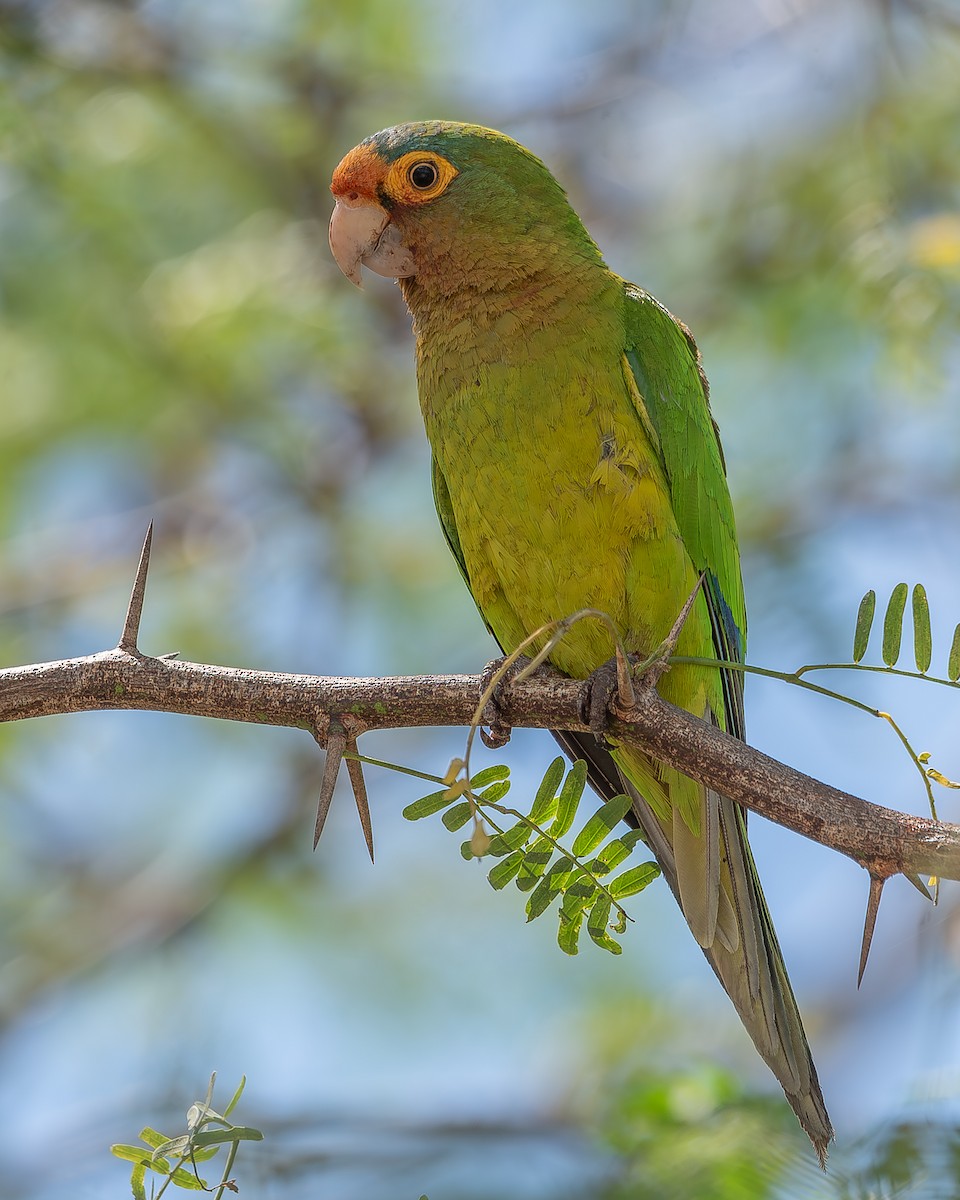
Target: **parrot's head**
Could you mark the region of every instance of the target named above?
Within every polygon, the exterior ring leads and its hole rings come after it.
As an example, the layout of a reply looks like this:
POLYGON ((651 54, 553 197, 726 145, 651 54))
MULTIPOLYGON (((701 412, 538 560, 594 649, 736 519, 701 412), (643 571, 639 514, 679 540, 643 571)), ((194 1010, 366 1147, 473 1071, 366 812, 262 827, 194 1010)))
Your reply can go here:
MULTIPOLYGON (((561 249, 572 249, 581 268, 585 259, 603 261, 561 189, 543 163, 513 139, 483 127, 445 121, 429 121, 395 126, 365 139, 345 156, 334 172, 331 189, 336 201, 329 232, 331 250, 343 274, 360 287, 362 265, 381 275, 448 293, 466 285, 507 288, 512 280, 526 279, 552 261, 570 258, 561 249)), ((409 302, 412 287, 403 285, 409 302)))

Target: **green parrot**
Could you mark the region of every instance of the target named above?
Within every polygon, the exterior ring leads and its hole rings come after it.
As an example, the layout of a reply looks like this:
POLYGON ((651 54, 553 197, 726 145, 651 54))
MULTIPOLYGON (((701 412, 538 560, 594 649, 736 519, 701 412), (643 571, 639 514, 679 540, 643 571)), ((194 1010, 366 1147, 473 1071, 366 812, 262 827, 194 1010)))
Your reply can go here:
MULTIPOLYGON (((503 650, 511 653, 538 627, 588 606, 613 618, 629 651, 646 657, 660 646, 703 573, 703 585, 680 633, 677 654, 743 661, 746 622, 737 539, 721 449, 698 351, 690 332, 649 294, 610 271, 560 186, 540 160, 508 136, 479 126, 431 120, 399 125, 369 137, 347 154, 334 172, 330 245, 342 273, 359 286, 362 266, 398 281, 414 322, 420 404, 432 452, 434 496, 443 531, 483 619, 503 650)), ((587 760, 590 782, 603 798, 628 792, 635 820, 656 857, 691 930, 824 1163, 832 1129, 785 966, 748 844, 745 812, 738 804, 626 745, 603 746, 592 734, 556 733, 567 754, 587 760)), ((742 673, 687 665, 665 672, 657 686, 662 697, 743 738, 742 673)), ((614 655, 612 637, 600 621, 580 620, 549 656, 554 668, 584 680, 614 655)))

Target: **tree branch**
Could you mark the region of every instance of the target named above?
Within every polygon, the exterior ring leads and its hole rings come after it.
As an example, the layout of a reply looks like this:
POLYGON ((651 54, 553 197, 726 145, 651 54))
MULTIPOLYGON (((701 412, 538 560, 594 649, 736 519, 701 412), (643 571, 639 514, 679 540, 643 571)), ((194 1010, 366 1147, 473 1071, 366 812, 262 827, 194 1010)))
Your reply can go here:
MULTIPOLYGON (((288 674, 223 667, 133 654, 119 648, 84 657, 0 670, 0 720, 9 721, 85 710, 141 709, 302 728, 325 744, 331 723, 351 742, 368 730, 423 726, 465 726, 471 723, 484 686, 484 676, 436 675, 361 679, 288 674)), ((960 880, 960 826, 894 811, 833 788, 775 760, 665 701, 652 688, 640 687, 632 711, 612 711, 609 736, 636 744, 653 756, 716 789, 775 822, 854 859, 875 877, 932 875, 960 880)), ((501 717, 513 726, 583 731, 581 682, 544 672, 506 684, 497 700, 501 717)))

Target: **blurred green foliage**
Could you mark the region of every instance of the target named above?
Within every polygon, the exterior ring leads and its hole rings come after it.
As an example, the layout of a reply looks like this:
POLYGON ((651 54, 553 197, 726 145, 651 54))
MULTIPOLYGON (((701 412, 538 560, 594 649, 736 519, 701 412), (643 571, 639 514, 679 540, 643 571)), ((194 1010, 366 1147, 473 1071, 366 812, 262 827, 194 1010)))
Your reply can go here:
MULTIPOLYGON (((929 0, 840 3, 635 3, 460 7, 375 0, 210 1, 0 0, 0 657, 12 664, 101 649, 114 639, 146 521, 157 518, 157 547, 144 627, 146 651, 290 670, 352 673, 476 667, 490 650, 435 526, 414 385, 408 320, 394 288, 372 281, 362 297, 341 279, 325 250, 330 170, 359 137, 398 120, 445 115, 502 127, 545 157, 619 270, 650 288, 696 331, 711 377, 748 559, 754 627, 770 612, 814 624, 823 575, 818 539, 901 512, 953 511, 960 488, 957 322, 960 310, 960 55, 955 8, 929 0)), ((223 1019, 204 959, 222 952, 241 974, 248 954, 288 938, 297 962, 330 955, 344 975, 371 945, 403 982, 385 989, 413 1014, 439 985, 426 969, 443 937, 434 896, 408 878, 361 886, 336 856, 310 861, 307 851, 318 773, 314 747, 291 737, 119 714, 0 729, 0 1009, 11 1063, 44 1005, 76 1021, 89 985, 98 1010, 141 986, 154 1000, 163 1065, 127 1067, 159 1089, 211 1067, 168 1053, 186 1034, 223 1019), (412 948, 418 922, 428 949, 412 948)), ((624 1042, 626 1063, 602 1078, 591 1115, 629 1165, 625 1195, 744 1195, 793 1186, 776 1165, 795 1133, 729 1075, 683 1056, 646 1071, 624 1042)), ((44 1194, 8 1135, 0 1170, 17 1196, 44 1194)), ((410 735, 394 757, 424 753, 434 772, 451 757, 410 735)), ((922 1139, 888 1150, 894 1165, 928 1155, 922 1139)), ((930 563, 955 582, 955 554, 947 545, 930 563)), ((410 1035, 386 1009, 378 1014, 395 1043, 410 1035)), ((892 1166, 873 1195, 900 1187, 892 1166)), ((836 613, 844 647, 853 612, 836 613)), ((20 1067, 18 1089, 46 1069, 20 1067)), ((454 976, 466 961, 447 951, 454 976)))

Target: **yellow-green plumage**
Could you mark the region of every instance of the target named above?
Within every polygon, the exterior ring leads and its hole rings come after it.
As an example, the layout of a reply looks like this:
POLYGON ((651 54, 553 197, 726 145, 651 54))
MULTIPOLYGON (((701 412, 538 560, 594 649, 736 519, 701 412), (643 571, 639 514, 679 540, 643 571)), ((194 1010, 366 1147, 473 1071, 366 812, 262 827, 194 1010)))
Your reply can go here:
MULTIPOLYGON (((630 651, 649 655, 664 639, 703 571, 706 580, 680 635, 679 655, 730 658, 742 656, 746 625, 735 529, 722 458, 695 345, 687 331, 654 299, 609 271, 560 188, 542 164, 508 137, 475 127, 430 121, 383 131, 350 153, 334 175, 334 193, 352 213, 369 201, 385 214, 383 226, 408 256, 396 270, 415 323, 420 404, 433 453, 435 498, 444 531, 486 624, 507 652, 542 625, 587 606, 611 616, 630 651), (416 193, 432 162, 448 176, 423 198, 416 193)), ((746 839, 745 816, 734 803, 628 747, 601 748, 592 738, 558 733, 564 747, 589 759, 591 781, 604 796, 628 788, 635 815, 691 927, 765 1060, 776 1074, 823 1161, 832 1130, 746 839)), ((666 672, 658 687, 664 698, 742 737, 742 675, 686 665, 666 672)), ((583 679, 611 657, 614 645, 602 623, 585 619, 574 626, 550 656, 555 668, 583 679)), ((381 270, 381 243, 373 238, 358 259, 381 270)), ((344 246, 331 226, 331 242, 342 263, 344 246)))

